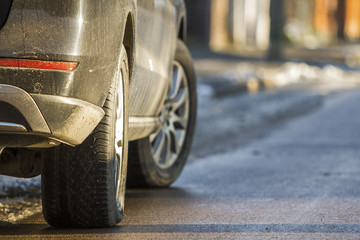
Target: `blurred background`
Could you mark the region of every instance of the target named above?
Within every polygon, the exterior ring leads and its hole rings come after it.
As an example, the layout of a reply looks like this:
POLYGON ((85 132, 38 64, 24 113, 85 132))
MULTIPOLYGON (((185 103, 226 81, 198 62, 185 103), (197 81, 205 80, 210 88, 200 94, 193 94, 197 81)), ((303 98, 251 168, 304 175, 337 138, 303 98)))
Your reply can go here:
POLYGON ((188 30, 187 43, 193 56, 198 79, 198 89, 199 101, 198 120, 191 160, 240 148, 266 135, 278 127, 296 117, 321 109, 326 101, 336 95, 360 87, 360 0, 354 0, 185 0, 188 13, 188 30))
POLYGON ((314 60, 325 60, 340 63, 345 63, 350 66, 359 66, 359 56, 360 50, 358 44, 360 36, 360 1, 356 0, 238 0, 186 0, 188 11, 188 23, 189 43, 193 45, 200 45, 208 47, 213 51, 251 57, 264 57, 272 59, 284 58, 314 60))

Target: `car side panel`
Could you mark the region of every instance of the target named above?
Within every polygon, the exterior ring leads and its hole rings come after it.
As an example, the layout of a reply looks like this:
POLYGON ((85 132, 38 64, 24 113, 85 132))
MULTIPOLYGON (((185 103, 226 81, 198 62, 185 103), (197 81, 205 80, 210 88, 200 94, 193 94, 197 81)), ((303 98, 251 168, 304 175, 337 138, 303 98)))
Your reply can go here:
POLYGON ((124 31, 125 23, 128 13, 132 11, 135 21, 135 61, 133 75, 130 88, 130 116, 156 116, 164 99, 171 70, 171 63, 175 50, 176 39, 179 21, 179 5, 183 1, 175 0, 121 0, 60 0, 56 1, 38 0, 14 0, 11 9, 7 22, 0 31, 0 57, 47 60, 74 61, 79 63, 78 68, 71 72, 49 71, 29 69, 7 68, 0 68, 0 83, 16 86, 31 94, 40 94, 70 97, 80 99, 99 106, 103 105, 113 76, 116 70, 118 55, 124 31))
POLYGON ((172 60, 175 53, 177 30, 176 8, 171 1, 165 0, 137 0, 137 16, 135 29, 136 35, 136 51, 134 75, 131 81, 130 96, 130 116, 156 116, 159 112, 165 97, 169 83, 169 77, 171 73, 172 65, 172 60))

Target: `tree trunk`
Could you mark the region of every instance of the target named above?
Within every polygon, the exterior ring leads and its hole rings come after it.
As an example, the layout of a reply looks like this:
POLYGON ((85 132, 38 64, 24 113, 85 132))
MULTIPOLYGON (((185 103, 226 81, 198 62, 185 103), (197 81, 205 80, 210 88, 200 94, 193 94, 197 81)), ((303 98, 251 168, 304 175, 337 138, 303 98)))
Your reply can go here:
POLYGON ((283 12, 284 8, 284 1, 282 0, 271 0, 270 7, 270 15, 271 23, 270 32, 270 46, 268 52, 268 59, 273 60, 281 59, 282 55, 283 39, 283 28, 284 16, 283 12))

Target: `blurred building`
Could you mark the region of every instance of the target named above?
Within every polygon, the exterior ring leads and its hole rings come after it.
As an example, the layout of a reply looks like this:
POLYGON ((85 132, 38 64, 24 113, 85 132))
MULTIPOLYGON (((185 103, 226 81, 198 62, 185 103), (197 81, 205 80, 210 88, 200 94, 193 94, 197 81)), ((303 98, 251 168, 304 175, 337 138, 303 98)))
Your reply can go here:
POLYGON ((317 48, 341 41, 358 41, 360 38, 360 0, 247 0, 185 0, 188 6, 189 20, 189 35, 195 35, 203 44, 207 44, 213 49, 222 51, 265 52, 274 45, 274 41, 277 41, 276 35, 280 35, 279 41, 284 41, 289 46, 298 46, 308 48, 317 48))
POLYGON ((258 49, 263 50, 269 48, 270 20, 270 0, 212 0, 211 17, 210 45, 215 49, 223 49, 224 47, 241 48, 245 47, 248 49, 258 49))
POLYGON ((203 44, 208 44, 210 40, 210 30, 211 12, 212 0, 184 0, 187 7, 188 26, 187 27, 188 31, 188 35, 189 41, 199 42, 203 44))
POLYGON ((345 7, 346 11, 345 16, 345 30, 346 36, 350 39, 355 40, 359 40, 360 36, 360 1, 358 0, 346 0, 345 7))

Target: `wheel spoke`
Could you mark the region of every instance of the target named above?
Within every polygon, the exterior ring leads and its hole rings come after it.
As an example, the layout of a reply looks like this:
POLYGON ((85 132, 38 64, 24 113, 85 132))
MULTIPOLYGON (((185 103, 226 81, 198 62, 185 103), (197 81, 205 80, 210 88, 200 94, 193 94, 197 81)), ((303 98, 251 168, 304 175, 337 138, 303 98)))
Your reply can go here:
POLYGON ((186 129, 187 125, 187 118, 186 114, 183 116, 181 116, 177 115, 174 111, 171 115, 171 117, 173 124, 178 123, 176 124, 180 125, 181 130, 182 129, 186 129))
MULTIPOLYGON (((174 83, 174 76, 171 80, 170 82, 169 80, 169 86, 167 94, 167 98, 171 98, 171 95, 173 91, 174 83)), ((178 70, 174 68, 173 70, 173 74, 176 74, 174 73, 178 70)))
POLYGON ((150 135, 149 139, 150 137, 150 141, 153 145, 154 143, 154 142, 157 138, 158 137, 161 130, 161 128, 158 129, 158 130, 151 135, 150 135))
POLYGON ((180 152, 180 146, 178 140, 177 132, 174 125, 172 125, 170 129, 171 138, 172 140, 173 152, 177 154, 180 152))
POLYGON ((172 144, 170 133, 171 132, 167 131, 166 134, 167 143, 165 151, 166 151, 165 154, 165 158, 164 163, 168 162, 170 160, 171 152, 171 142, 172 144))
POLYGON ((172 106, 173 106, 173 110, 175 111, 185 104, 187 102, 188 98, 188 93, 187 89, 184 89, 178 93, 178 95, 175 100, 172 106))
POLYGON ((155 145, 156 149, 154 149, 154 156, 157 161, 160 161, 161 155, 164 149, 165 141, 165 134, 163 129, 162 129, 159 134, 157 138, 160 137, 160 140, 158 140, 159 142, 157 146, 156 147, 155 145))
POLYGON ((177 67, 176 71, 176 75, 174 76, 172 85, 170 98, 171 100, 175 100, 180 90, 181 84, 183 80, 184 76, 184 72, 183 72, 182 68, 177 67), (174 82, 175 80, 175 84, 174 82))

